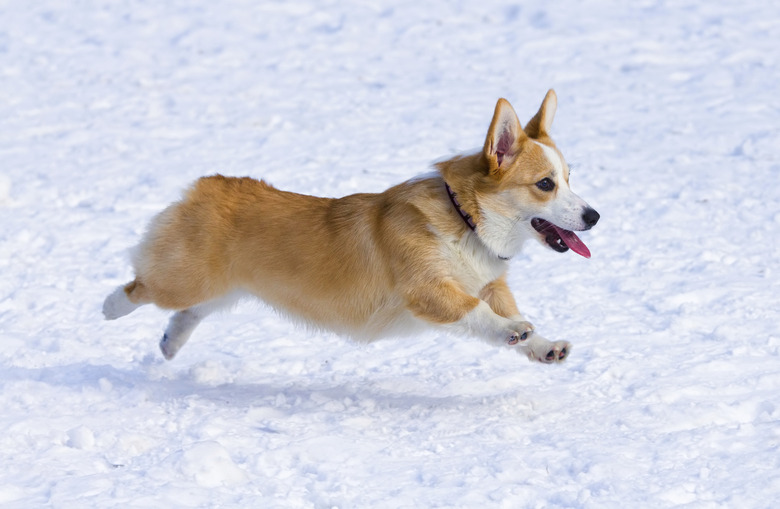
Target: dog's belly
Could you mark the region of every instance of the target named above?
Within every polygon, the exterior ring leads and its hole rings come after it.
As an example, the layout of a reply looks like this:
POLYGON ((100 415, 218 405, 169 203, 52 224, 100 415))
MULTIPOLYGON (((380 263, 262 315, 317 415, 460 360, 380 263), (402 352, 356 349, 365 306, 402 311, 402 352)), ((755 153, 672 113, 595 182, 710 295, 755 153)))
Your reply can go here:
POLYGON ((406 308, 402 299, 392 293, 382 296, 363 291, 338 295, 333 295, 329 298, 322 295, 314 296, 292 291, 282 292, 275 290, 254 288, 250 293, 272 307, 287 318, 308 328, 326 330, 345 335, 357 341, 368 342, 383 338, 407 335, 424 330, 430 326, 424 321, 417 318, 406 308))

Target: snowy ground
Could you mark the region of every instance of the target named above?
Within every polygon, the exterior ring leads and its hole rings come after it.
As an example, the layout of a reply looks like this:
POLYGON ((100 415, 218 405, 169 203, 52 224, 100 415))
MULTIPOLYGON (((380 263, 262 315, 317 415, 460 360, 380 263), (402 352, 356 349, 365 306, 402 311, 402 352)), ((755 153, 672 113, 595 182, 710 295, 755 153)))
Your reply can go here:
POLYGON ((780 499, 780 185, 780 50, 780 6, 770 1, 566 1, 542 3, 379 1, 35 1, 0 4, 0 507, 395 507, 770 508, 780 499), (594 253, 591 260, 532 246, 512 263, 510 281, 526 314, 548 338, 573 340, 575 351, 562 366, 537 365, 470 339, 437 334, 360 346, 330 334, 307 334, 261 306, 243 303, 235 313, 207 320, 173 363, 164 362, 156 346, 168 315, 148 307, 114 323, 101 320, 103 296, 132 277, 126 254, 151 218, 196 177, 216 172, 265 178, 281 188, 330 196, 378 190, 428 170, 431 160, 481 145, 497 97, 507 97, 526 121, 551 86, 560 98, 553 136, 573 166, 572 186, 603 215, 597 228, 582 236, 594 253))

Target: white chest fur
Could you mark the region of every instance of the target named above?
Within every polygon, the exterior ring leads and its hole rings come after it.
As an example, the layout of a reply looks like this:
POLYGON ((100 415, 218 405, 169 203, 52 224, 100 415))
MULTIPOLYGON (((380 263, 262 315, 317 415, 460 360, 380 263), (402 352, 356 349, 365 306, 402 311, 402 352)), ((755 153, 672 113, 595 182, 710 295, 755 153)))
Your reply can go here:
POLYGON ((507 261, 501 259, 487 247, 475 233, 467 232, 458 239, 454 239, 446 245, 448 249, 446 255, 453 271, 453 275, 469 294, 475 295, 489 283, 503 275, 507 267, 507 261))

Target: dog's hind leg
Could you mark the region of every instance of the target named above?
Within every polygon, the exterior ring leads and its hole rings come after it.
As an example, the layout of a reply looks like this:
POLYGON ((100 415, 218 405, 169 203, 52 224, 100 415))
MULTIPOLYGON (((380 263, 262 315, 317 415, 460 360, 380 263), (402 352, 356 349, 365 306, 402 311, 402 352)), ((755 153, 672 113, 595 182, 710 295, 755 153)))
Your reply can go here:
POLYGON ((238 299, 237 295, 233 294, 176 312, 171 318, 164 334, 159 344, 161 350, 166 360, 171 360, 189 339, 194 330, 205 317, 214 312, 230 306, 238 299))
POLYGON ((119 318, 128 314, 147 302, 140 298, 140 295, 130 295, 134 293, 137 294, 143 293, 139 287, 143 285, 136 280, 126 285, 118 287, 111 294, 107 296, 103 304, 102 311, 106 320, 113 320, 119 318))
POLYGON ((159 345, 164 357, 170 361, 187 341, 196 327, 208 313, 200 306, 195 307, 176 312, 171 318, 159 345))

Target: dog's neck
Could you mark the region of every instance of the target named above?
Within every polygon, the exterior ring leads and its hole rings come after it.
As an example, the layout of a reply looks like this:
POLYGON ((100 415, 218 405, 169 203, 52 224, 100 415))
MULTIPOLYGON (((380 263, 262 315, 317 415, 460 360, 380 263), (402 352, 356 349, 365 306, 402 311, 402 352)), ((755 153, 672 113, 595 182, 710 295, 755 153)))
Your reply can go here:
MULTIPOLYGON (((450 200, 458 213, 464 222, 474 233, 478 235, 476 231, 476 224, 471 215, 464 211, 460 203, 457 199, 457 195, 445 181, 445 187, 450 200)), ((504 256, 496 255, 502 260, 509 260, 509 258, 504 256)))
POLYGON ((476 231, 476 225, 471 215, 467 213, 463 210, 461 205, 457 199, 456 194, 445 181, 445 186, 450 200, 458 213, 463 220, 466 224, 472 231, 476 231))

